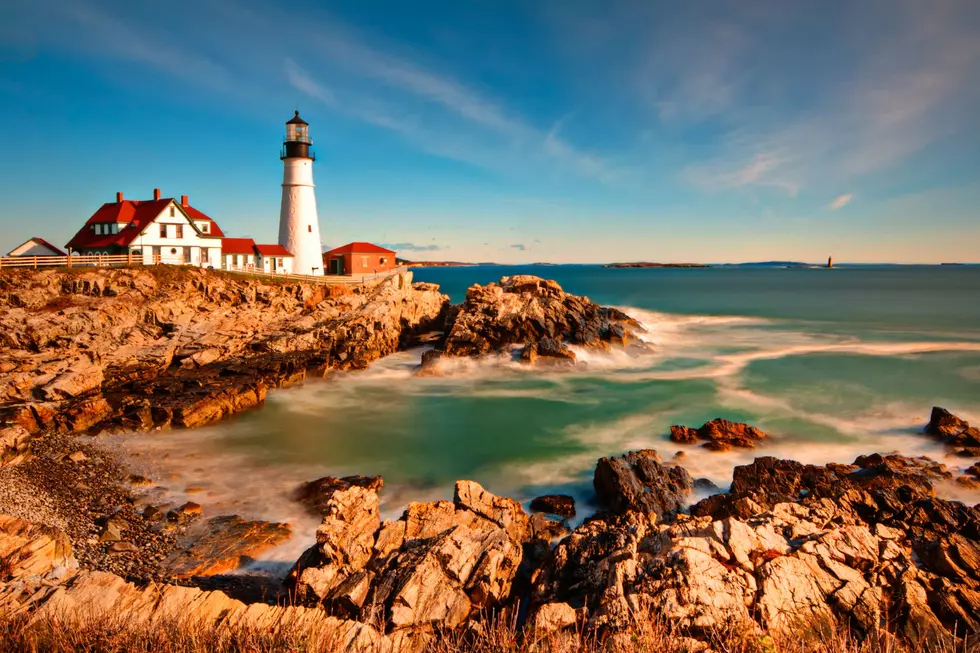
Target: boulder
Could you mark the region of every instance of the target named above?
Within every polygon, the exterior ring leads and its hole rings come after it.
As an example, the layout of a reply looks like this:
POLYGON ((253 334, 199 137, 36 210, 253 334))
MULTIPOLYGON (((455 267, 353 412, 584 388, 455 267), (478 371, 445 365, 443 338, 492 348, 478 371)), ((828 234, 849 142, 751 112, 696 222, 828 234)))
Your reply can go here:
POLYGON ((682 506, 693 485, 693 479, 683 467, 669 467, 662 464, 662 460, 657 452, 652 450, 641 450, 628 453, 620 457, 602 458, 598 461, 594 476, 594 485, 599 501, 615 512, 621 514, 632 511, 651 513, 661 517, 675 514, 682 506))
POLYGON ((383 489, 383 479, 379 476, 361 476, 357 475, 340 478, 329 476, 304 483, 294 491, 293 498, 308 508, 313 514, 326 515, 328 511, 331 498, 334 492, 348 489, 352 486, 358 486, 377 493, 383 489))
POLYGON ((546 513, 568 518, 575 516, 575 503, 574 498, 568 495, 545 495, 534 498, 531 502, 530 507, 532 511, 546 513))
POLYGON ((548 633, 558 631, 574 625, 577 619, 575 610, 569 604, 561 602, 554 602, 540 606, 535 613, 532 621, 534 629, 540 633, 548 633))
POLYGON ((676 425, 670 427, 670 437, 672 441, 684 444, 692 444, 700 441, 704 442, 704 447, 713 451, 727 451, 732 447, 753 448, 758 441, 768 439, 768 435, 755 427, 742 423, 738 423, 722 418, 717 418, 706 423, 697 429, 676 425))
POLYGON ((930 419, 925 431, 952 446, 972 449, 980 447, 980 429, 973 427, 965 421, 941 407, 933 407, 930 419))

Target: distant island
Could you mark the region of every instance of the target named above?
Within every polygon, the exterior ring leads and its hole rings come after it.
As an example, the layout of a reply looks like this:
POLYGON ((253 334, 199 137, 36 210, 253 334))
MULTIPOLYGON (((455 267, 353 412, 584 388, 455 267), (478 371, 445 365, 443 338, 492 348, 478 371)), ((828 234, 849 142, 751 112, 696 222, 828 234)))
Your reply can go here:
POLYGON ((411 261, 403 259, 396 259, 398 265, 411 268, 426 267, 465 267, 479 265, 474 263, 451 261, 411 261))
POLYGON ((666 263, 644 262, 626 262, 622 263, 612 263, 603 265, 602 268, 706 268, 710 266, 705 264, 693 263, 666 263))

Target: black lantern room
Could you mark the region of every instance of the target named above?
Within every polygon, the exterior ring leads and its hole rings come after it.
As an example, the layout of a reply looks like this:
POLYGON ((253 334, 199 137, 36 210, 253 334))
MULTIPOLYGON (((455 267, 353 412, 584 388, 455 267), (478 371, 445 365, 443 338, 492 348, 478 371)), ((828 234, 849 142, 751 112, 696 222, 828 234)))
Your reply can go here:
POLYGON ((286 133, 281 153, 281 159, 290 158, 306 158, 315 159, 314 154, 310 150, 312 142, 309 136, 309 128, 308 123, 301 118, 297 109, 294 113, 294 117, 286 123, 286 133))

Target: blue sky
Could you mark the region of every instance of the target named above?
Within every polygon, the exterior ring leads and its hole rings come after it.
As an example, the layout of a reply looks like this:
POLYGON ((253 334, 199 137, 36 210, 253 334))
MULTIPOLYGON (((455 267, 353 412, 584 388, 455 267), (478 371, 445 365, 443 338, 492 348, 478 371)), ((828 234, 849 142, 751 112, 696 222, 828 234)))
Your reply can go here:
POLYGON ((171 197, 185 194, 232 235, 275 241, 279 210, 283 122, 299 107, 314 136, 321 231, 328 246, 359 239, 395 245, 409 258, 521 262, 821 260, 931 262, 980 260, 980 4, 973 0, 743 1, 543 0, 288 2, 214 0, 174 1, 17 0, 0 8, 0 244, 4 251, 35 234, 63 245, 91 213, 120 190, 129 198, 149 198, 155 186, 171 197))

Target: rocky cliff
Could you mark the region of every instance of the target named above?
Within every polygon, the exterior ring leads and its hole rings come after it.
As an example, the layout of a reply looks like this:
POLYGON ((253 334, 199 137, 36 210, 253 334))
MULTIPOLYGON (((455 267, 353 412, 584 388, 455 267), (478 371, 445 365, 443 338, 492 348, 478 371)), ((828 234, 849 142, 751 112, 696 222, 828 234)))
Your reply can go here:
POLYGON ((374 285, 351 288, 269 280, 196 269, 159 266, 155 268, 41 271, 4 271, 0 279, 0 418, 6 422, 0 433, 5 460, 23 457, 30 434, 44 431, 83 432, 111 428, 142 429, 167 425, 194 427, 261 403, 268 389, 292 384, 309 374, 322 375, 329 369, 361 368, 377 358, 392 353, 418 333, 439 325, 449 300, 430 284, 412 284, 411 273, 399 274, 374 285))

